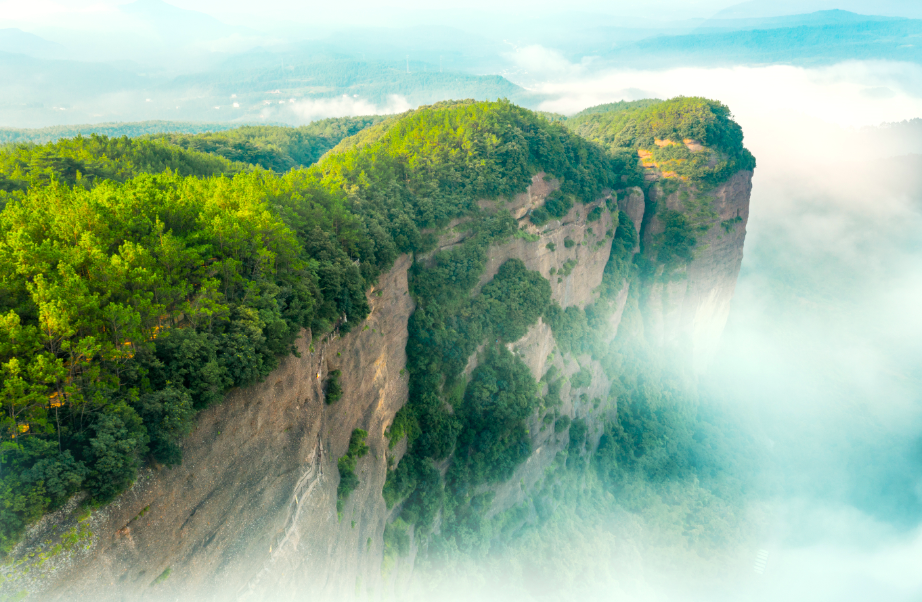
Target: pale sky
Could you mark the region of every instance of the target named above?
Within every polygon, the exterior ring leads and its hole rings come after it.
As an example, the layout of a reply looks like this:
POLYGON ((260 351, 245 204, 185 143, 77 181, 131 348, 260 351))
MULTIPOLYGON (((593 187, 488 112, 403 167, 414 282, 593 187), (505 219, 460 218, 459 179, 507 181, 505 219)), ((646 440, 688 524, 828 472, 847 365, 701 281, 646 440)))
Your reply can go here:
MULTIPOLYGON (((558 19, 565 25, 583 24, 587 26, 620 24, 599 16, 630 18, 624 25, 634 26, 692 19, 705 19, 731 7, 742 16, 769 16, 804 13, 835 8, 868 14, 922 18, 922 0, 750 0, 741 3, 737 0, 576 0, 562 4, 559 0, 466 0, 454 3, 433 3, 429 0, 391 0, 385 4, 371 0, 338 0, 334 2, 306 2, 295 0, 169 0, 173 6, 206 13, 232 25, 243 25, 262 30, 292 29, 306 25, 319 30, 355 27, 433 24, 447 25, 475 31, 480 27, 494 30, 507 24, 520 24, 536 18, 558 19)), ((127 2, 115 0, 0 0, 0 27, 17 27, 30 31, 48 28, 83 31, 105 28, 105 19, 119 15, 118 7, 127 2)), ((307 30, 304 37, 311 37, 307 30)))
MULTIPOLYGON (((293 0, 168 0, 171 5, 208 14, 230 25, 243 26, 267 33, 279 33, 288 38, 322 37, 333 30, 355 27, 390 27, 436 25, 483 33, 511 29, 538 18, 546 29, 558 22, 565 28, 601 25, 621 25, 619 17, 631 26, 658 25, 664 21, 676 21, 707 18, 722 9, 737 3, 733 0, 671 0, 623 1, 577 0, 563 5, 557 0, 509 0, 499 3, 489 0, 468 0, 455 4, 435 4, 427 0, 391 0, 385 4, 368 0, 347 0, 305 3, 293 0)), ((54 38, 65 32, 81 33, 126 31, 132 27, 118 7, 128 3, 112 0, 0 0, 0 28, 15 27, 41 36, 54 38)))
MULTIPOLYGON (((563 28, 622 25, 617 18, 625 19, 623 25, 637 27, 708 18, 731 7, 742 16, 771 16, 803 13, 836 8, 866 14, 922 18, 922 0, 751 0, 741 3, 737 0, 576 0, 563 4, 558 0, 467 0, 455 3, 433 3, 429 0, 391 0, 385 4, 371 0, 338 0, 334 2, 306 2, 294 0, 169 0, 173 6, 206 13, 232 25, 248 26, 257 30, 303 32, 303 37, 313 37, 310 32, 354 27, 440 25, 475 31, 480 29, 496 31, 508 25, 515 26, 537 18, 552 25, 559 19, 563 28)), ((43 30, 97 31, 114 28, 120 13, 118 7, 127 2, 116 0, 0 0, 0 27, 15 27, 41 34, 43 30)))
MULTIPOLYGON (((246 0, 172 0, 168 3, 181 8, 203 12, 223 18, 232 15, 266 16, 284 18, 293 14, 334 13, 345 18, 360 18, 363 14, 407 11, 434 14, 441 12, 491 12, 529 16, 538 13, 561 12, 563 8, 558 0, 506 0, 500 3, 488 0, 466 0, 455 5, 441 3, 436 10, 429 0, 392 0, 385 5, 367 0, 346 0, 333 3, 306 5, 302 2, 290 0, 266 0, 256 3, 246 0)), ((722 9, 739 3, 733 0, 650 0, 640 3, 632 1, 617 1, 580 0, 566 4, 566 12, 582 12, 637 16, 660 20, 691 18, 705 18, 722 9)), ((127 2, 99 0, 5 0, 0 3, 0 15, 3 20, 34 20, 58 15, 78 13, 86 14, 111 12, 127 2)))

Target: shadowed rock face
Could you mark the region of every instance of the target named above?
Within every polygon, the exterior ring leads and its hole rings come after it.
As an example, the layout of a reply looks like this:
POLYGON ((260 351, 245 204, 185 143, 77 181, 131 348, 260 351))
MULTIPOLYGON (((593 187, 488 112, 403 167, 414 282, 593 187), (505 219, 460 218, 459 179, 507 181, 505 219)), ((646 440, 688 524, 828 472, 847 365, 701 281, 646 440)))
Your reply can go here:
MULTIPOLYGON (((410 257, 402 257, 369 294, 371 316, 347 335, 310 342, 309 332, 298 341, 299 357, 289 357, 260 385, 231 392, 224 403, 204 411, 184 447, 183 465, 147 471, 134 487, 84 522, 92 532, 88 547, 53 558, 25 587, 40 600, 326 600, 379 599, 412 571, 412 557, 402 560, 386 582, 382 577, 383 533, 389 514, 381 494, 387 471, 387 454, 400 455, 403 445, 388 452, 384 431, 407 398, 406 356, 407 322, 415 306, 406 286, 410 257), (358 462, 359 487, 352 493, 339 520, 336 510, 337 466, 354 428, 367 430, 370 452, 358 462), (336 404, 326 405, 322 390, 328 371, 340 370, 344 395, 336 404)), ((646 287, 642 309, 648 337, 665 345, 689 345, 697 366, 703 366, 713 353, 727 317, 742 257, 752 172, 740 172, 711 192, 712 224, 699 238, 695 258, 678 279, 646 287)), ((577 204, 566 217, 537 228, 528 221, 528 210, 541 205, 559 183, 537 174, 527 192, 506 203, 482 203, 509 209, 534 240, 516 238, 490 249, 487 267, 478 288, 490 280, 504 261, 516 257, 550 281, 553 297, 563 307, 593 303, 611 250, 606 236, 615 216, 604 210, 601 219, 588 223, 588 212, 612 198, 611 192, 587 205, 577 204), (568 275, 559 274, 566 261, 576 261, 568 275)), ((605 418, 615 415, 615 403, 607 398, 610 385, 599 364, 588 357, 550 356, 556 345, 551 329, 539 319, 522 339, 509 345, 539 380, 551 365, 568 377, 585 366, 594 374, 590 385, 575 391, 564 381, 559 414, 588 419, 590 446, 596 446, 605 418)), ((508 482, 495 486, 493 514, 521 502, 568 441, 567 431, 557 433, 534 415, 529 423, 533 453, 508 482)), ((640 188, 618 191, 618 206, 630 216, 646 245, 664 228, 649 208, 659 203, 683 211, 681 190, 667 197, 654 184, 647 200, 640 188)), ((77 522, 73 504, 35 526, 13 554, 35 551, 53 527, 68 529, 77 522)), ((616 333, 628 294, 627 284, 618 296, 609 334, 616 333)), ((463 227, 444 236, 439 246, 447 249, 464 239, 463 227)))

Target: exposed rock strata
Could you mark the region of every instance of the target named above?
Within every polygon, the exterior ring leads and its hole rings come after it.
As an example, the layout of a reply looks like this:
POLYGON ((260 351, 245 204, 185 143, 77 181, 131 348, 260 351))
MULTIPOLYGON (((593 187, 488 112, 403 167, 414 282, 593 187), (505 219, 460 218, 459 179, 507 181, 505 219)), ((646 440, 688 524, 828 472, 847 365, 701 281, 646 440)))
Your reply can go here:
POLYGON ((553 299, 563 307, 574 305, 582 308, 597 299, 597 287, 601 284, 603 271, 610 254, 610 238, 607 234, 618 222, 613 223, 613 214, 607 210, 603 211, 600 219, 591 223, 586 220, 589 212, 597 206, 603 206, 610 193, 588 204, 577 203, 566 216, 539 227, 529 222, 528 211, 543 204, 548 194, 560 187, 556 180, 545 180, 545 173, 535 174, 528 190, 503 207, 511 211, 525 232, 540 237, 534 241, 518 237, 490 248, 486 268, 477 286, 477 290, 493 278, 501 265, 511 258, 521 259, 528 269, 537 271, 550 282, 553 299), (561 274, 567 261, 576 262, 568 276, 561 274), (567 239, 575 243, 567 248, 567 239))

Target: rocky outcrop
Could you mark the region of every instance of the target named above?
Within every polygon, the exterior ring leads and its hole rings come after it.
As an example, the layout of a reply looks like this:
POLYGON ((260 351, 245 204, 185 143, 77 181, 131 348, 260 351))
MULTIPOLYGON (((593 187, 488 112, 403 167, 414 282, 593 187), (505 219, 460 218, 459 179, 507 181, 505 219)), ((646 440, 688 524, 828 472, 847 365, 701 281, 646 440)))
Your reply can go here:
POLYGON ((620 211, 624 211, 631 219, 639 236, 641 232, 643 217, 646 205, 643 192, 639 187, 634 187, 624 191, 623 194, 618 195, 617 204, 620 211))
MULTIPOLYGON (((536 174, 528 191, 505 205, 519 221, 519 226, 533 238, 520 237, 490 249, 487 267, 479 285, 489 281, 504 262, 513 257, 522 260, 529 269, 538 271, 551 282, 552 298, 563 307, 585 307, 598 299, 598 289, 610 254, 612 229, 617 227, 617 215, 606 209, 597 221, 588 222, 589 213, 596 207, 607 207, 607 202, 616 197, 618 208, 628 213, 639 233, 644 211, 644 194, 640 188, 604 192, 603 196, 591 203, 577 205, 563 218, 538 227, 528 220, 529 210, 541 206, 548 195, 559 188, 557 180, 548 180, 543 173, 536 174), (566 240, 574 241, 568 248, 566 240)), ((601 416, 615 413, 615 401, 609 397, 610 384, 601 366, 588 355, 576 357, 558 352, 551 328, 540 319, 520 340, 507 345, 530 369, 534 378, 539 381, 552 366, 564 377, 560 393, 561 406, 533 416, 529 425, 533 453, 508 481, 492 487, 495 495, 490 514, 502 512, 527 498, 537 482, 544 478, 546 469, 569 444, 567 429, 558 432, 545 416, 587 419, 591 447, 596 445, 604 422, 601 416), (592 373, 592 383, 579 389, 571 386, 569 378, 584 367, 592 373)), ((628 294, 628 284, 617 296, 615 310, 610 320, 610 339, 615 336, 628 294)))
MULTIPOLYGON (((649 192, 651 204, 659 209, 664 207, 687 214, 694 213, 703 231, 696 232, 697 243, 694 250, 694 258, 687 266, 669 274, 660 273, 645 291, 643 313, 648 340, 659 345, 680 347, 688 354, 697 373, 703 372, 714 355, 729 314, 730 307, 741 265, 749 211, 752 171, 741 171, 710 191, 702 193, 683 185, 667 196, 659 184, 652 185, 649 192)), ((649 216, 643 232, 644 244, 651 245, 664 228, 658 212, 649 216)))
POLYGON ((537 173, 527 191, 501 207, 509 210, 517 220, 524 236, 517 236, 507 243, 490 247, 486 268, 480 279, 477 290, 493 278, 501 265, 511 258, 521 259, 528 269, 537 271, 551 283, 552 298, 563 307, 574 305, 583 308, 597 298, 597 291, 610 251, 611 230, 618 224, 612 220, 613 214, 607 210, 601 212, 601 216, 597 221, 589 222, 588 215, 596 207, 603 207, 612 194, 608 192, 599 199, 587 204, 578 203, 561 220, 554 220, 542 226, 536 226, 529 221, 529 210, 543 205, 547 195, 559 188, 558 182, 552 179, 548 180, 544 173, 537 173))

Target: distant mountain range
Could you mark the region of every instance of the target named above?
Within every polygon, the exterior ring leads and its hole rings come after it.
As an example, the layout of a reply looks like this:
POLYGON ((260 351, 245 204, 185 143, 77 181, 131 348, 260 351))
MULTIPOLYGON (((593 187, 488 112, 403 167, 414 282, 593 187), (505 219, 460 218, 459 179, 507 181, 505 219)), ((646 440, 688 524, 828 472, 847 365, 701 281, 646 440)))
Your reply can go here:
MULTIPOLYGON (((31 32, 8 28, 0 31, 0 125, 23 127, 117 121, 279 122, 297 124, 319 117, 396 110, 449 98, 494 99, 504 97, 534 108, 542 99, 516 83, 531 85, 533 75, 515 61, 516 50, 536 44, 554 50, 575 64, 587 59, 585 73, 618 67, 647 68, 783 64, 824 65, 847 60, 886 60, 922 63, 922 19, 860 14, 839 9, 796 14, 798 7, 825 7, 826 0, 793 3, 745 2, 705 20, 661 24, 622 22, 602 19, 562 20, 557 32, 537 27, 514 40, 501 39, 493 28, 474 33, 447 26, 344 30, 319 39, 281 40, 250 28, 228 25, 207 14, 178 8, 160 0, 139 0, 122 6, 93 32, 81 30, 84 37, 61 38, 59 29, 31 32)), ((881 12, 914 14, 902 0, 880 0, 881 12)), ((868 7, 866 0, 845 0, 842 6, 868 7)))
POLYGON ((63 46, 17 28, 2 28, 0 32, 0 52, 22 54, 39 58, 63 58, 67 56, 67 49, 63 46))
POLYGON ((811 13, 758 18, 754 17, 729 18, 720 15, 733 14, 722 12, 701 24, 695 29, 695 33, 706 33, 735 31, 780 29, 802 27, 820 27, 849 25, 865 22, 884 22, 905 19, 883 16, 863 15, 839 9, 832 9, 813 12, 811 13))
POLYGON ((829 64, 846 60, 886 60, 922 63, 922 20, 860 15, 839 10, 833 10, 802 15, 766 18, 712 19, 701 25, 693 34, 654 37, 617 46, 602 54, 605 64, 630 64, 634 67, 701 66, 724 66, 746 64, 784 64, 807 65, 829 64))
POLYGON ((322 56, 297 63, 276 63, 274 55, 264 52, 262 58, 250 56, 249 66, 235 69, 233 61, 209 71, 169 78, 108 64, 45 59, 0 52, 0 81, 9 82, 0 88, 0 126, 41 127, 50 123, 77 124, 98 121, 134 121, 149 120, 221 122, 276 122, 297 124, 317 118, 386 110, 390 112, 450 98, 498 99, 507 97, 525 104, 536 104, 529 92, 499 75, 478 75, 456 71, 439 71, 439 66, 416 61, 405 63, 364 61, 322 56))
POLYGON ((750 0, 729 7, 715 14, 714 19, 739 19, 762 18, 807 14, 819 11, 838 9, 864 15, 877 15, 922 18, 922 4, 916 0, 750 0))

